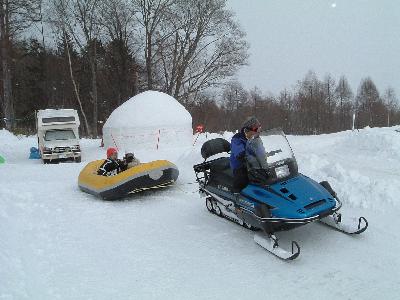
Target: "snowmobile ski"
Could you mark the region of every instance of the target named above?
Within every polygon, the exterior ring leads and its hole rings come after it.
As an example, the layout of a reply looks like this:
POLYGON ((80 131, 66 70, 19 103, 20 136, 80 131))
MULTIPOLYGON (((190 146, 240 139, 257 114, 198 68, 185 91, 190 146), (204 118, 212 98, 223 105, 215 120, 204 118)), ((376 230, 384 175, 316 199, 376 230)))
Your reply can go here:
POLYGON ((274 255, 283 260, 293 260, 297 258, 299 256, 300 252, 300 247, 297 242, 293 241, 292 242, 292 248, 291 252, 284 249, 279 246, 277 237, 273 234, 268 235, 264 233, 256 233, 254 236, 254 241, 262 247, 274 255))
POLYGON ((344 223, 342 219, 342 217, 340 213, 334 213, 334 214, 327 217, 321 219, 320 222, 330 227, 347 234, 359 234, 363 232, 367 229, 368 225, 368 222, 365 217, 359 217, 357 221, 350 223, 344 223))

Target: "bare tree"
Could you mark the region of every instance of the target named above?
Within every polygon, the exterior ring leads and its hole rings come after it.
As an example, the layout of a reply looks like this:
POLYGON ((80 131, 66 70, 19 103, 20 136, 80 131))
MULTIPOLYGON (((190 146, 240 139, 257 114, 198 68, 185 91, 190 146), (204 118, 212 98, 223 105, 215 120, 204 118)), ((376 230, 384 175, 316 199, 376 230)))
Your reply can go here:
POLYGON ((64 39, 65 47, 68 59, 68 64, 70 73, 70 77, 73 84, 74 90, 74 92, 82 114, 83 116, 87 135, 91 135, 91 132, 87 117, 85 112, 83 108, 82 102, 78 88, 73 71, 72 67, 72 63, 69 42, 67 38, 67 34, 66 31, 63 31, 63 35, 64 39))
POLYGON ((72 33, 75 38, 75 40, 83 51, 86 46, 88 54, 88 58, 91 71, 91 76, 92 88, 91 97, 93 106, 92 117, 92 132, 94 137, 98 137, 98 104, 97 81, 97 45, 100 28, 99 30, 98 10, 99 0, 75 0, 73 7, 73 14, 84 37, 83 42, 79 36, 73 32, 72 33))
POLYGON ((374 83, 370 77, 362 79, 360 86, 358 90, 356 100, 358 113, 360 121, 364 125, 375 126, 374 119, 375 115, 374 110, 374 106, 380 101, 379 93, 374 83))
POLYGON ((144 46, 144 53, 147 78, 147 89, 152 90, 154 86, 154 67, 156 64, 156 52, 154 49, 159 42, 161 30, 165 23, 166 16, 168 15, 172 4, 175 0, 132 0, 133 6, 137 13, 137 19, 142 26, 143 30, 144 46))
POLYGON ((116 78, 115 86, 118 95, 117 104, 118 106, 128 96, 134 95, 138 93, 138 76, 137 65, 134 58, 132 43, 134 39, 135 26, 134 9, 131 8, 126 0, 111 0, 101 2, 100 17, 100 21, 103 28, 109 41, 110 52, 114 53, 113 62, 114 77, 116 78), (133 72, 132 80, 129 81, 130 69, 134 69, 133 72), (130 81, 132 82, 132 87, 130 90, 128 87, 130 81))
POLYGON ((299 130, 303 133, 312 134, 316 134, 321 131, 322 119, 322 114, 324 106, 325 100, 325 95, 323 89, 323 85, 316 75, 313 71, 309 71, 303 79, 304 80, 299 81, 297 87, 295 103, 298 111, 297 121, 299 130))
POLYGON ((383 97, 384 102, 386 106, 387 112, 387 126, 389 127, 391 123, 390 122, 391 119, 390 118, 394 110, 397 110, 398 106, 398 100, 395 92, 393 88, 392 87, 388 87, 385 91, 383 97))
POLYGON ((53 0, 53 7, 52 14, 49 20, 54 27, 60 32, 62 36, 66 54, 67 54, 67 60, 70 78, 73 85, 74 90, 74 94, 78 103, 82 116, 83 116, 86 132, 90 137, 92 133, 90 128, 87 116, 83 107, 83 103, 81 99, 79 90, 78 85, 75 78, 72 65, 70 43, 69 38, 69 33, 72 28, 70 23, 72 20, 69 0, 53 0))
POLYGON ((40 1, 34 0, 0 0, 0 33, 1 55, 2 79, 2 105, 5 124, 7 129, 10 130, 14 127, 14 118, 15 120, 14 111, 13 94, 11 82, 10 59, 10 52, 12 40, 17 34, 25 30, 29 25, 38 20, 38 10, 40 1))
POLYGON ((336 87, 336 83, 333 77, 329 74, 327 74, 324 79, 323 84, 324 91, 325 97, 325 103, 327 107, 327 114, 326 112, 327 117, 325 119, 323 123, 324 128, 323 129, 324 133, 327 129, 329 133, 329 131, 333 131, 335 126, 334 127, 333 120, 333 112, 335 108, 336 104, 336 95, 335 91, 336 87))
POLYGON ((193 118, 194 125, 202 124, 208 132, 213 132, 218 131, 224 129, 224 128, 221 122, 222 111, 215 101, 215 95, 211 93, 202 93, 188 108, 193 118))
POLYGON ((262 99, 262 94, 261 90, 257 87, 255 87, 249 91, 250 96, 249 94, 250 99, 249 99, 251 104, 253 105, 253 110, 252 115, 256 116, 257 118, 258 113, 258 109, 260 106, 262 99))
POLYGON ((224 121, 224 130, 231 130, 238 129, 242 121, 243 116, 243 112, 248 110, 246 108, 248 104, 249 94, 238 81, 230 81, 225 87, 223 91, 221 100, 221 104, 225 112, 224 121))
POLYGON ((279 103, 283 112, 282 121, 284 121, 283 129, 284 128, 286 132, 287 131, 292 131, 292 118, 293 102, 293 98, 290 92, 285 88, 284 90, 280 92, 279 98, 279 103))
POLYGON ((204 1, 196 0, 178 0, 174 2, 174 12, 163 26, 161 35, 163 38, 159 40, 157 53, 160 57, 163 65, 164 90, 179 100, 185 100, 191 95, 195 97, 197 93, 221 83, 224 79, 233 75, 241 65, 246 64, 248 46, 244 38, 245 34, 241 31, 232 14, 226 7, 226 0, 208 0, 204 1))
POLYGON ((98 103, 97 80, 97 44, 99 40, 100 27, 99 16, 99 11, 100 0, 53 0, 54 7, 63 9, 57 14, 59 20, 62 16, 64 29, 69 36, 73 37, 75 42, 80 49, 81 53, 86 53, 87 55, 91 73, 91 91, 90 95, 92 104, 92 133, 95 138, 98 134, 97 125, 98 127, 98 103), (63 15, 59 16, 61 12, 63 15))
POLYGON ((339 123, 338 130, 342 130, 349 129, 351 124, 350 120, 352 105, 353 93, 349 84, 345 76, 341 76, 335 91, 338 97, 339 103, 339 123), (347 120, 348 122, 344 121, 347 120))

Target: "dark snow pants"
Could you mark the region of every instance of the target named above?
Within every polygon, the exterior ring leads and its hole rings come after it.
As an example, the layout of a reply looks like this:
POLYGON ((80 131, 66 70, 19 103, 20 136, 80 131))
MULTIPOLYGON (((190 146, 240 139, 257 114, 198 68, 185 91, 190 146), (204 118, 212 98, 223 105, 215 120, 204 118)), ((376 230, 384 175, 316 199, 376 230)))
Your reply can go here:
POLYGON ((248 176, 247 169, 246 167, 242 167, 233 170, 234 179, 233 184, 233 191, 234 193, 238 193, 244 188, 248 185, 249 181, 248 176))

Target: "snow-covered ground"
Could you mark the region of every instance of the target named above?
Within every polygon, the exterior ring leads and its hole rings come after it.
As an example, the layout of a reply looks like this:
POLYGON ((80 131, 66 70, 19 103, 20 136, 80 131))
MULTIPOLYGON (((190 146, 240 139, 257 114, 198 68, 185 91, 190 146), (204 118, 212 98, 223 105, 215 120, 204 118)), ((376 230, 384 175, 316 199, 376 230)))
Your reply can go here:
POLYGON ((201 161, 200 148, 207 136, 201 135, 193 148, 176 147, 162 150, 134 149, 136 155, 143 161, 166 158, 177 164, 180 170, 179 180, 174 187, 134 195, 118 202, 106 202, 79 191, 77 184, 78 173, 88 161, 104 157, 105 149, 99 148, 100 140, 82 140, 83 160, 81 164, 69 163, 43 166, 39 160, 28 160, 29 148, 37 143, 35 137, 16 137, 5 131, 0 131, 0 155, 5 157, 6 163, 0 166, 0 299, 400 299, 400 220, 400 136, 399 127, 366 129, 316 136, 289 136, 301 172, 317 180, 328 180, 344 202, 344 215, 365 216, 369 222, 369 229, 360 236, 348 236, 330 229, 320 224, 312 224, 287 232, 279 233, 281 244, 286 247, 292 239, 300 243, 302 253, 296 261, 282 262, 253 242, 253 232, 208 213, 195 185, 192 165, 201 161))

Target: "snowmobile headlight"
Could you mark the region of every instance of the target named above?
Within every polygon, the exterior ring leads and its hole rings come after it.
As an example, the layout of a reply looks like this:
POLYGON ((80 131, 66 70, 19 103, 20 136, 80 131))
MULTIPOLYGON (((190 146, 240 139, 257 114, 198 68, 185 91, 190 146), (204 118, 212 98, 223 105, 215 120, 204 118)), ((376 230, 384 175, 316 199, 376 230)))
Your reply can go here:
POLYGON ((290 171, 288 165, 285 165, 275 168, 275 172, 278 179, 286 177, 290 175, 290 171))

